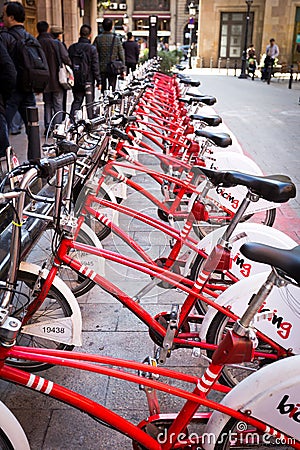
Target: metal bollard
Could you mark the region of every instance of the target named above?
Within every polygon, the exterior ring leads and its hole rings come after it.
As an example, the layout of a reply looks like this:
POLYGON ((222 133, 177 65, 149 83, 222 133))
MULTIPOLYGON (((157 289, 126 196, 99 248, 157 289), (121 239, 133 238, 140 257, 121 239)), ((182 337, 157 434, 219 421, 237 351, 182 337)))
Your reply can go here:
POLYGON ((227 58, 226 61, 226 71, 227 77, 229 74, 229 68, 230 62, 230 58, 227 58))
POLYGON ((221 66, 221 62, 222 60, 220 56, 218 59, 218 70, 220 73, 221 66))
POLYGON ((234 75, 236 78, 237 64, 237 60, 235 60, 234 65, 234 75))
POLYGON ((213 57, 211 57, 210 60, 210 70, 212 70, 213 66, 213 57))
POLYGON ((292 88, 293 78, 293 65, 291 65, 290 74, 289 82, 288 87, 290 89, 292 88))
POLYGON ((38 108, 36 107, 26 107, 26 111, 28 123, 28 154, 27 156, 29 160, 39 158, 41 157, 41 146, 39 129, 39 125, 38 108))

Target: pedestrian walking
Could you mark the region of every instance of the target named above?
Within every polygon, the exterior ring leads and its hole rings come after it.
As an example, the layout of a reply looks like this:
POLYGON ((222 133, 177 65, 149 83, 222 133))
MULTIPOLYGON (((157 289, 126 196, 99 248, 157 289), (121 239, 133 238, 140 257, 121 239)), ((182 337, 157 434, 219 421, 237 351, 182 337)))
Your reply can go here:
MULTIPOLYGON (((50 29, 51 36, 55 39, 59 40, 65 48, 67 51, 67 48, 63 40, 63 36, 64 32, 63 28, 59 26, 53 25, 50 29)), ((67 96, 68 90, 64 89, 63 100, 63 111, 67 112, 67 96)), ((63 114, 62 120, 66 119, 65 118, 65 114, 63 114)))
MULTIPOLYGON (((5 111, 6 102, 12 92, 15 88, 16 84, 17 74, 15 66, 4 45, 0 41, 0 159, 6 156, 6 149, 9 145, 8 130, 5 111)), ((1 170, 1 164, 0 166, 0 172, 1 170)))
POLYGON ((97 49, 91 43, 91 27, 85 24, 80 27, 80 36, 78 42, 72 44, 69 48, 69 55, 71 60, 74 77, 74 82, 73 93, 74 99, 71 108, 70 114, 74 117, 75 113, 80 109, 85 98, 86 107, 88 118, 93 118, 93 114, 95 91, 95 82, 98 89, 100 90, 101 86, 101 82, 99 68, 99 62, 97 49))
POLYGON ((125 54, 125 64, 127 68, 127 75, 131 69, 132 72, 133 71, 135 70, 139 59, 139 53, 140 51, 138 43, 136 42, 132 33, 133 32, 128 32, 127 35, 127 39, 123 44, 123 46, 125 54))
POLYGON ((64 90, 59 82, 58 75, 60 64, 62 62, 71 66, 71 62, 67 51, 63 44, 58 40, 54 40, 50 32, 49 24, 45 21, 41 21, 37 23, 37 28, 38 34, 37 38, 41 45, 45 53, 49 68, 50 75, 49 82, 43 94, 44 108, 44 117, 45 135, 51 133, 55 125, 62 122, 63 118, 63 114, 58 114, 52 119, 53 115, 63 111, 64 90))
POLYGON ((116 34, 112 32, 113 24, 112 20, 109 18, 104 18, 102 25, 104 31, 95 38, 94 44, 98 52, 99 59, 99 63, 101 82, 101 91, 104 92, 109 86, 115 91, 117 79, 117 75, 109 72, 108 68, 108 64, 112 61, 121 60, 125 67, 125 56, 123 47, 120 38, 116 34))
POLYGON ((268 75, 270 77, 272 73, 272 69, 276 58, 278 58, 279 54, 279 48, 277 44, 275 44, 275 39, 271 38, 269 43, 266 48, 266 56, 264 62, 264 66, 262 71, 262 75, 261 79, 264 81, 268 79, 268 75))
MULTIPOLYGON (((13 62, 17 71, 17 83, 15 88, 7 99, 5 112, 8 127, 10 128, 13 119, 17 111, 19 111, 25 125, 27 136, 28 134, 28 123, 26 111, 27 107, 36 107, 36 102, 33 90, 24 90, 22 83, 22 78, 23 76, 22 69, 19 63, 18 46, 18 41, 26 36, 30 35, 26 31, 24 27, 25 17, 25 9, 21 3, 12 1, 4 5, 3 10, 3 23, 6 29, 0 33, 0 41, 3 43, 13 62)), ((29 146, 28 148, 28 160, 31 156, 29 146)))

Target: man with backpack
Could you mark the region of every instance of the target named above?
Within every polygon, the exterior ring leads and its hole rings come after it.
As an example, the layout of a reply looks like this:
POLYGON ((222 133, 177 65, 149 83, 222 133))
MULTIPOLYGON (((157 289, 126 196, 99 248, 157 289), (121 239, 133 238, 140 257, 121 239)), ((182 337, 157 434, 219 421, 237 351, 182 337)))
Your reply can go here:
POLYGON ((107 88, 107 82, 109 87, 114 91, 116 87, 117 74, 112 73, 109 69, 109 64, 113 61, 119 60, 122 61, 125 69, 123 75, 126 75, 125 58, 124 50, 120 38, 116 34, 112 32, 113 24, 112 20, 109 18, 104 18, 102 25, 104 31, 95 38, 94 44, 97 48, 99 59, 101 82, 101 91, 104 92, 107 88))
MULTIPOLYGON (((25 11, 23 5, 15 1, 4 3, 3 12, 3 23, 7 30, 0 33, 0 39, 6 48, 13 61, 17 71, 17 83, 16 88, 7 100, 6 105, 6 117, 9 128, 16 111, 19 111, 22 118, 25 124, 26 132, 28 135, 28 123, 26 111, 27 107, 35 107, 36 104, 34 92, 42 92, 45 88, 49 79, 49 71, 45 55, 39 43, 33 36, 26 32, 24 27, 25 15, 25 11)), ((35 156, 30 153, 34 151, 29 145, 28 150, 28 159, 35 156)))
MULTIPOLYGON (((5 113, 5 104, 8 97, 9 99, 10 94, 15 88, 17 75, 16 70, 14 64, 7 51, 0 41, 0 161, 6 157, 6 149, 9 145, 8 134, 8 130, 6 118, 5 113)), ((1 163, 0 165, 0 173, 1 171, 1 163)))
POLYGON ((69 48, 69 55, 71 60, 74 77, 74 82, 73 93, 74 99, 72 104, 70 113, 73 118, 75 114, 81 107, 85 97, 86 107, 88 118, 93 118, 93 113, 94 91, 95 81, 99 90, 101 85, 99 70, 99 64, 97 50, 91 43, 90 39, 91 35, 91 27, 85 24, 80 27, 80 36, 78 42, 72 44, 69 48))
POLYGON ((54 40, 50 32, 49 24, 45 21, 41 21, 37 23, 38 38, 37 38, 45 53, 49 68, 50 76, 49 81, 43 93, 44 109, 44 115, 45 135, 51 133, 55 125, 62 122, 63 114, 58 114, 52 119, 53 115, 63 110, 64 90, 59 82, 58 74, 61 63, 72 65, 67 51, 63 44, 58 40, 54 40), (50 130, 50 122, 52 126, 50 130))

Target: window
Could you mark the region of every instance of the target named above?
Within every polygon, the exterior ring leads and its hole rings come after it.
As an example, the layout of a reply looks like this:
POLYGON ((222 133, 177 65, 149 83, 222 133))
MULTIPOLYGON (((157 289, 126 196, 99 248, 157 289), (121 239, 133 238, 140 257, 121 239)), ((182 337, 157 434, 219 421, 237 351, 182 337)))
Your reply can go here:
POLYGON ((156 11, 154 12, 163 11, 169 11, 170 9, 170 0, 135 0, 134 3, 134 9, 137 11, 156 11))
MULTIPOLYGON (((138 19, 134 21, 134 29, 138 31, 146 30, 149 29, 149 20, 148 18, 146 19, 138 19)), ((158 31, 170 31, 170 20, 168 19, 158 19, 158 31)))
MULTIPOLYGON (((237 59, 241 58, 244 46, 245 33, 246 25, 246 12, 244 13, 221 13, 220 41, 219 44, 219 56, 222 58, 226 58, 237 59)), ((254 14, 250 12, 250 18, 248 28, 248 41, 247 46, 249 45, 252 39, 252 34, 254 14)))

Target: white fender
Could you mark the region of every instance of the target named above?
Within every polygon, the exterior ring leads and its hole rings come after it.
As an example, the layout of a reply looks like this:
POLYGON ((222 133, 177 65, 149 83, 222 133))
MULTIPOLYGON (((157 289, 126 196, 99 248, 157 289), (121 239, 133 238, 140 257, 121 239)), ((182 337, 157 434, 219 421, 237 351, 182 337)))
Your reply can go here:
MULTIPOLYGON (((81 334, 82 330, 82 319, 80 309, 77 300, 71 291, 65 283, 57 277, 55 277, 53 284, 63 295, 67 301, 73 314, 69 317, 51 320, 51 322, 45 320, 37 323, 38 324, 29 324, 22 327, 22 333, 36 336, 70 345, 81 346, 82 344, 81 334)), ((39 266, 26 262, 21 262, 20 266, 20 270, 38 275, 40 270, 39 266)), ((47 269, 43 269, 42 278, 45 279, 48 273, 47 269)))
MULTIPOLYGON (((110 184, 104 183, 101 184, 101 187, 105 192, 109 198, 112 203, 117 203, 116 197, 127 198, 126 191, 127 193, 127 185, 124 189, 124 183, 119 183, 113 182, 110 184)), ((114 224, 119 225, 119 212, 109 207, 105 208, 100 206, 101 208, 101 212, 109 218, 114 224)), ((99 178, 94 178, 93 182, 97 183, 99 178)), ((97 204, 93 204, 91 206, 93 207, 97 204)))
MULTIPOLYGON (((207 168, 217 170, 232 170, 259 176, 263 176, 263 173, 257 164, 250 158, 242 154, 226 151, 217 152, 212 155, 205 157, 205 164, 207 168)), ((214 203, 221 205, 228 210, 235 213, 245 197, 248 190, 245 186, 238 185, 230 188, 216 187, 210 190, 206 197, 214 203)), ((280 206, 281 205, 260 198, 257 202, 251 202, 248 207, 245 214, 252 214, 256 212, 263 211, 280 206)), ((205 183, 204 181, 199 187, 199 191, 201 192, 205 183)))
POLYGON ((9 409, 0 401, 0 428, 6 435, 9 439, 13 445, 15 450, 30 450, 29 443, 22 427, 19 422, 9 409))
MULTIPOLYGON (((239 249, 244 243, 251 242, 255 242, 285 249, 291 249, 298 245, 294 240, 284 233, 272 227, 254 223, 239 223, 229 241, 232 248, 231 253, 232 265, 230 272, 235 275, 238 279, 246 278, 257 273, 268 270, 270 266, 252 261, 240 254, 239 249)), ((213 248, 222 236, 227 227, 221 227, 206 235, 197 245, 198 248, 205 251, 206 254, 210 254, 213 248)), ((192 258, 196 257, 193 253, 192 258)))
MULTIPOLYGON (((300 287, 289 283, 287 286, 280 287, 274 287, 263 306, 261 313, 257 314, 254 320, 254 327, 284 348, 289 349, 296 354, 300 354, 300 341, 299 337, 300 319, 299 313, 295 313, 295 307, 300 304, 300 287)), ((269 272, 263 272, 240 281, 231 286, 216 299, 217 303, 225 307, 230 306, 230 310, 239 317, 244 313, 249 303, 249 301, 267 279, 269 272)), ((202 340, 206 340, 208 330, 217 313, 214 308, 209 308, 201 325, 200 336, 202 340)))
MULTIPOLYGON (((300 407, 299 409, 300 395, 299 389, 300 381, 300 356, 294 356, 277 361, 267 366, 252 374, 237 385, 224 397, 221 403, 235 410, 239 410, 243 411, 247 410, 251 411, 251 416, 266 423, 266 434, 271 432, 269 427, 273 427, 298 440, 300 439, 300 407)), ((205 443, 202 447, 206 450, 210 450, 214 448, 215 440, 211 437, 218 437, 230 417, 215 410, 210 418, 205 430, 205 443)))

